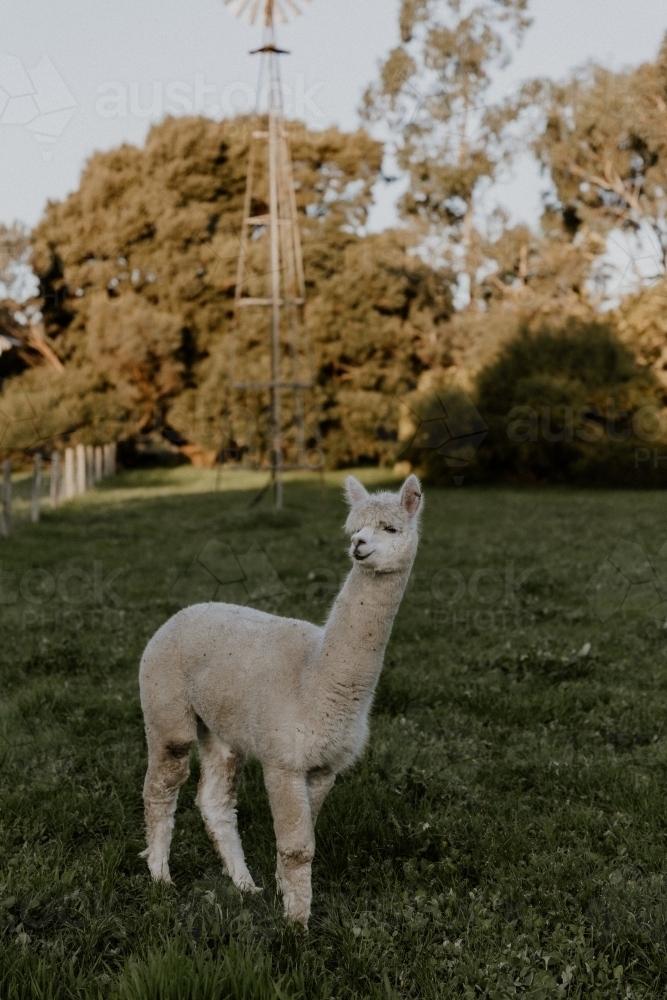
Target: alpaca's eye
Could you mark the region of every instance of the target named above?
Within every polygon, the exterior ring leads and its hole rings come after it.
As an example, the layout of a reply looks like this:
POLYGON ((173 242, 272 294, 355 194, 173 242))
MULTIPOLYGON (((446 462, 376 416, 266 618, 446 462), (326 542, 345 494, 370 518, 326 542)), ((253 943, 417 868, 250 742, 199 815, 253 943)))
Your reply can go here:
POLYGON ((396 533, 397 529, 395 527, 391 526, 386 526, 384 530, 390 533, 396 533))

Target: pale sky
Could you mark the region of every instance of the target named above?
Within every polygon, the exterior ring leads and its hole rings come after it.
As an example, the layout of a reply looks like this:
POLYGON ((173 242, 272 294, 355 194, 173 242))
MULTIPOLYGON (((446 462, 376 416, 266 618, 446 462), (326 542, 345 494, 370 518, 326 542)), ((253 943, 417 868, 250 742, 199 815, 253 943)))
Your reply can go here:
MULTIPOLYGON (((215 117, 242 107, 254 96, 258 63, 247 52, 258 45, 258 30, 234 20, 219 0, 3 0, 0 22, 0 221, 20 220, 32 225, 38 220, 48 199, 59 200, 76 187, 84 162, 96 150, 108 150, 124 142, 141 145, 152 122, 160 121, 169 107, 189 105, 215 117)), ((279 41, 293 54, 283 60, 283 78, 294 98, 291 112, 319 129, 335 123, 348 130, 358 125, 357 111, 364 88, 375 78, 378 62, 396 42, 398 0, 312 0, 304 17, 281 29, 279 41)), ((509 91, 519 80, 537 75, 561 77, 570 69, 592 58, 616 69, 654 58, 667 25, 666 0, 532 0, 535 22, 513 64, 496 83, 497 95, 509 91)), ((542 182, 529 162, 522 163, 514 179, 493 191, 517 220, 536 221, 542 182)), ((392 223, 395 185, 378 192, 373 229, 392 223)))

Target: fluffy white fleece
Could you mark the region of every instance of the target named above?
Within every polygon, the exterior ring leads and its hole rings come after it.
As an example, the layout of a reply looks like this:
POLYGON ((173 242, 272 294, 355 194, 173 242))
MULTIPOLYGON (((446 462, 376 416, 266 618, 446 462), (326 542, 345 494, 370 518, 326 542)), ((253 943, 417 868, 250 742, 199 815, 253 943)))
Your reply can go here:
POLYGON ((144 853, 154 879, 170 880, 168 858, 179 788, 187 778, 190 745, 197 739, 202 764, 197 801, 208 830, 233 881, 241 889, 257 891, 245 861, 236 821, 236 797, 238 782, 246 757, 260 760, 273 816, 277 845, 277 878, 287 917, 307 925, 311 903, 311 865, 315 850, 314 827, 321 805, 339 773, 361 753, 367 737, 369 711, 394 620, 417 552, 421 491, 418 479, 412 474, 398 493, 383 492, 372 495, 351 475, 344 484, 350 509, 346 526, 353 565, 323 627, 245 607, 217 603, 199 604, 182 610, 163 625, 148 643, 140 665, 140 685, 149 756, 144 795, 148 847, 144 853))

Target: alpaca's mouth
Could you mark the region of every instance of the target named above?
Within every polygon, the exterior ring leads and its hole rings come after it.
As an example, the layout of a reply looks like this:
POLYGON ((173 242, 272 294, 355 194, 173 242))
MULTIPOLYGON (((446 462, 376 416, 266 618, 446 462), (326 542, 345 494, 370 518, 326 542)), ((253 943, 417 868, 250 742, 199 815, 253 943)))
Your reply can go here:
POLYGON ((355 551, 354 554, 354 558, 358 561, 363 561, 369 557, 373 552, 375 550, 371 550, 373 551, 369 552, 364 555, 362 555, 355 551))

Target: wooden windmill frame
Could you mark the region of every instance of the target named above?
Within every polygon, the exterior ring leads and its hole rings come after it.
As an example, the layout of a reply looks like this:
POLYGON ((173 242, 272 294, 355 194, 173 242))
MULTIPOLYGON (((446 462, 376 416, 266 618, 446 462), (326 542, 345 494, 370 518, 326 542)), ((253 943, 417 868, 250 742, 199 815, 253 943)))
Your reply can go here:
MULTIPOLYGON (((268 67, 268 90, 267 129, 253 129, 250 137, 248 166, 236 284, 234 317, 230 356, 230 387, 232 391, 269 392, 271 416, 269 459, 276 509, 282 506, 283 472, 293 469, 320 469, 323 463, 317 428, 313 428, 318 445, 309 447, 306 439, 304 394, 314 389, 312 354, 305 314, 306 290, 290 145, 283 115, 278 57, 287 53, 276 45, 275 21, 287 19, 287 12, 301 14, 294 0, 226 0, 234 13, 253 23, 261 16, 264 28, 263 46, 252 53, 261 55, 268 67), (238 339, 246 309, 264 309, 268 315, 270 374, 265 378, 245 380, 238 378, 238 339), (263 232, 267 236, 268 266, 264 276, 265 294, 260 296, 245 293, 249 279, 249 250, 252 237, 263 232), (259 165, 264 149, 268 176, 268 212, 252 214, 259 165), (289 460, 285 457, 284 403, 287 393, 292 395, 293 440, 289 460), (308 460, 315 453, 316 461, 308 460)), ((263 462, 245 458, 244 467, 265 468, 263 462)))

